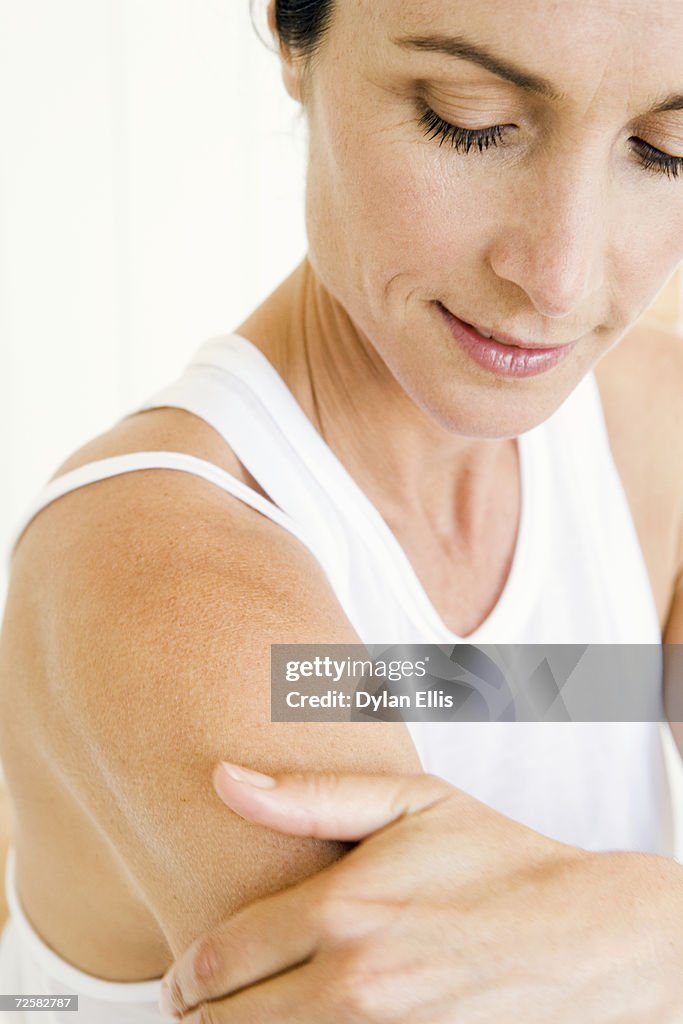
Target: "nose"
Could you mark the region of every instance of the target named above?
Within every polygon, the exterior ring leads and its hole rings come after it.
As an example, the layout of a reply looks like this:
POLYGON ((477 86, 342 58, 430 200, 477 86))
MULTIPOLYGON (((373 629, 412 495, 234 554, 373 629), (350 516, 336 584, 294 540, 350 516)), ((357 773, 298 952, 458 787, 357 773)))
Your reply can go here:
POLYGON ((593 169, 583 163, 572 168, 565 166, 561 172, 548 166, 542 180, 535 178, 535 183, 527 182, 523 195, 516 195, 511 214, 499 228, 499 233, 489 252, 489 262, 497 276, 516 285, 524 291, 539 313, 546 317, 559 318, 568 316, 584 306, 591 295, 598 293, 604 285, 607 239, 607 203, 606 186, 593 169))

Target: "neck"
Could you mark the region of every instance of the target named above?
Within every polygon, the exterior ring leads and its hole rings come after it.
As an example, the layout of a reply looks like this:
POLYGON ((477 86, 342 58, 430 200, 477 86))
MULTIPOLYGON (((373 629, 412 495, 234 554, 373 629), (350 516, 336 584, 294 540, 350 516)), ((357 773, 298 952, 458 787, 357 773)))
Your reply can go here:
POLYGON ((506 491, 502 482, 517 474, 516 444, 508 439, 479 439, 455 435, 433 420, 399 384, 369 340, 320 281, 306 258, 288 279, 236 330, 261 349, 277 370, 322 437, 390 524, 428 530, 443 540, 469 546, 485 541, 489 522, 506 491))

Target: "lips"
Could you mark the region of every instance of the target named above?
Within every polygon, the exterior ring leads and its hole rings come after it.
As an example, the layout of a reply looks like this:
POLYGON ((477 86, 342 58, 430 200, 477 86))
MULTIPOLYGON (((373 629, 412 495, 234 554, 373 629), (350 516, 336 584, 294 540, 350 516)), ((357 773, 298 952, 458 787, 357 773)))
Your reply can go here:
POLYGON ((437 307, 447 326, 454 344, 474 363, 486 371, 499 377, 511 379, 531 378, 550 371, 568 358, 578 341, 553 348, 529 347, 526 342, 521 345, 516 345, 486 337, 473 326, 455 316, 442 304, 438 303, 437 307))
POLYGON ((567 342, 550 342, 546 340, 537 342, 519 339, 501 331, 497 331, 484 327, 480 324, 459 317, 446 307, 443 307, 447 312, 474 330, 484 338, 493 340, 512 347, 530 350, 547 350, 561 348, 574 343, 577 339, 572 339, 567 342))

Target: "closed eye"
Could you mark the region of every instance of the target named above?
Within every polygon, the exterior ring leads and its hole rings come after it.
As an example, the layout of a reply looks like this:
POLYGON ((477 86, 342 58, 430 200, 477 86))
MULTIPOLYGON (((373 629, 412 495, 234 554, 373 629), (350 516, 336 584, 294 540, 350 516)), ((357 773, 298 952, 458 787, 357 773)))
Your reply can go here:
MULTIPOLYGON (((445 120, 429 107, 421 104, 419 124, 427 138, 438 142, 439 146, 447 145, 461 153, 468 154, 474 149, 480 152, 505 143, 508 134, 517 128, 514 124, 499 124, 480 129, 468 129, 453 124, 445 120)), ((630 140, 642 166, 653 173, 665 174, 672 179, 683 175, 683 157, 677 157, 664 153, 638 137, 632 136, 630 140)))
POLYGON ((438 140, 440 146, 447 144, 460 152, 467 153, 473 148, 477 148, 480 152, 491 147, 498 146, 502 140, 507 129, 514 129, 515 125, 496 125, 482 129, 468 129, 457 126, 444 120, 430 108, 425 106, 422 111, 419 123, 427 137, 434 140, 438 140))
POLYGON ((659 173, 663 173, 672 178, 683 175, 683 157, 675 157, 661 151, 635 136, 630 139, 639 155, 642 163, 645 168, 659 173))

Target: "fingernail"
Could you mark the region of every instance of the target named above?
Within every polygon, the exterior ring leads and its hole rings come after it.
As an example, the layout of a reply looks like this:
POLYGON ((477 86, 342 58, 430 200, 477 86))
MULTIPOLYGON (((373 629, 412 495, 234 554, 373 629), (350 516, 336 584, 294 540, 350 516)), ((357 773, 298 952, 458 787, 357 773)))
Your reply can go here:
POLYGON ((159 1005, 162 1014, 167 1017, 171 1017, 176 1020, 180 1020, 181 1016, 180 1012, 173 1001, 170 988, 166 982, 161 981, 159 1005))
POLYGON ((274 788, 277 784, 277 780, 268 775, 226 762, 222 762, 222 768, 232 779, 238 782, 251 785, 260 788, 274 788))

